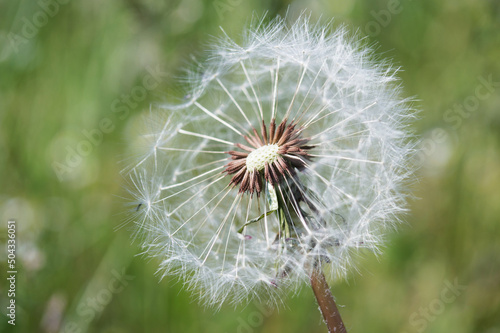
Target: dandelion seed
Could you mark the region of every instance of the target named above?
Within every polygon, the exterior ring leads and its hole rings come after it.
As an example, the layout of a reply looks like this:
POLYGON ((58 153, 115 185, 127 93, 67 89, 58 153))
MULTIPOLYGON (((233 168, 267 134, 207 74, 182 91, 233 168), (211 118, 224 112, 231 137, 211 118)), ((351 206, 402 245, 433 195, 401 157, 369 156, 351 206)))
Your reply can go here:
POLYGON ((263 189, 262 183, 263 179, 270 184, 279 185, 283 178, 295 175, 296 170, 303 170, 306 164, 305 161, 309 159, 309 155, 307 152, 313 147, 306 145, 310 140, 300 138, 300 132, 293 123, 287 124, 286 118, 276 127, 275 119, 272 119, 268 130, 263 120, 261 130, 261 137, 254 128, 254 134, 250 136, 244 136, 245 140, 254 148, 238 143, 233 144, 243 151, 230 151, 226 152, 231 156, 232 161, 226 165, 225 172, 230 175, 234 174, 231 180, 230 184, 234 186, 239 186, 239 193, 247 192, 260 194, 263 189))
POLYGON ((162 139, 154 141, 154 149, 131 168, 131 175, 149 176, 155 184, 146 190, 140 187, 145 181, 131 183, 138 185, 135 200, 155 207, 136 211, 143 214, 139 224, 144 234, 144 252, 159 259, 162 275, 178 275, 206 304, 220 306, 224 301, 245 302, 254 297, 279 304, 289 290, 296 290, 320 271, 333 279, 343 277, 355 266, 351 256, 363 248, 378 252, 384 228, 398 222, 405 209, 405 183, 413 171, 407 162, 413 151, 407 127, 413 116, 409 101, 401 98, 395 70, 388 65, 374 63, 372 53, 342 30, 311 24, 305 15, 291 25, 279 18, 266 25, 260 21, 248 28, 241 45, 226 37, 212 49, 211 55, 200 71, 190 74, 191 89, 181 104, 163 105, 157 111, 169 119, 158 123, 158 130, 148 134, 162 139), (148 196, 151 188, 155 190, 154 201, 148 196))

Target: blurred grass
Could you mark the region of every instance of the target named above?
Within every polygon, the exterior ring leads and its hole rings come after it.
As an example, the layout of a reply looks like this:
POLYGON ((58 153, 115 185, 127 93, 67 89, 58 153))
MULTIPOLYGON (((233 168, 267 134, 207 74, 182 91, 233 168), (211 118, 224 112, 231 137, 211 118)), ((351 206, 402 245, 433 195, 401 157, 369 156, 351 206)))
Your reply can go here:
MULTIPOLYGON (((325 332, 311 292, 306 287, 300 294, 287 300, 287 308, 269 312, 253 304, 235 309, 226 305, 218 312, 200 307, 173 277, 159 282, 154 274, 158 263, 134 256, 140 250, 130 243, 128 228, 116 229, 128 214, 123 202, 119 161, 126 159, 130 134, 150 103, 179 93, 175 76, 190 60, 190 54, 201 52, 221 27, 235 38, 253 13, 284 14, 289 6, 291 17, 308 7, 315 17, 333 18, 366 35, 378 24, 379 32, 367 38, 378 45, 378 51, 404 68, 401 76, 408 96, 418 96, 422 114, 415 127, 428 145, 422 160, 421 178, 415 187, 416 197, 407 224, 388 237, 388 246, 380 258, 365 254, 358 265, 361 274, 354 273, 347 281, 332 286, 345 320, 351 332, 500 332, 500 101, 499 86, 471 112, 459 117, 460 123, 445 120, 446 112, 474 95, 482 77, 500 83, 500 5, 499 1, 445 0, 400 1, 397 12, 380 24, 374 17, 389 8, 389 1, 373 0, 333 2, 324 0, 267 2, 179 0, 166 2, 149 0, 71 2, 50 8, 54 14, 27 39, 23 29, 41 10, 39 3, 26 1, 2 3, 0 18, 0 174, 1 244, 5 244, 6 219, 18 219, 18 251, 17 324, 14 330, 2 316, 0 331, 4 332, 325 332), (85 137, 82 131, 96 130, 102 118, 110 118, 113 128, 60 182, 53 167, 54 161, 65 162, 67 146, 75 148, 85 137), (127 115, 113 112, 113 105, 142 85, 149 69, 159 67, 164 74, 160 83, 135 105, 127 107, 127 115), (456 281, 466 289, 426 321, 420 311, 436 304, 448 282, 456 281), (109 283, 125 271, 123 289, 109 283), (432 139, 437 127, 447 133, 444 140, 432 139)), ((4 314, 7 298, 2 281, 0 304, 4 314)), ((1 251, 1 277, 5 282, 5 251, 1 251)))

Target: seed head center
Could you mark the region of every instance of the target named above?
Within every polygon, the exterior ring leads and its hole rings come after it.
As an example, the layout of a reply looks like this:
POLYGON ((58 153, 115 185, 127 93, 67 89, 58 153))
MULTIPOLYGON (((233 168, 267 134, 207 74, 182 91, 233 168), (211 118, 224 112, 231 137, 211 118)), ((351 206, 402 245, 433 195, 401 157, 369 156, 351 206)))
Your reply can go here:
POLYGON ((246 164, 247 170, 252 171, 259 171, 265 168, 266 163, 270 164, 274 162, 279 156, 278 152, 280 147, 276 144, 269 144, 261 147, 253 151, 247 156, 246 160, 246 164))

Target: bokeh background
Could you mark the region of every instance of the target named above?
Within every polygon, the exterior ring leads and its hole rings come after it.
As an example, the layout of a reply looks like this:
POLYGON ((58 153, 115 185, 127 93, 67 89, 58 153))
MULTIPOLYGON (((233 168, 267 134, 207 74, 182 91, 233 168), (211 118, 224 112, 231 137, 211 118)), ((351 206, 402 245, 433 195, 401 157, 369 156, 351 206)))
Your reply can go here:
POLYGON ((128 160, 127 147, 150 104, 181 93, 176 78, 194 54, 200 54, 220 31, 219 26, 236 39, 253 14, 273 16, 288 12, 291 19, 307 8, 313 17, 331 18, 366 37, 368 43, 376 43, 377 52, 404 68, 401 74, 406 96, 415 96, 422 111, 414 129, 422 136, 422 151, 415 162, 421 166, 407 223, 387 237, 387 247, 380 257, 366 252, 349 278, 332 286, 349 332, 500 332, 500 0, 325 0, 303 1, 190 0, 141 0, 75 1, 64 0, 12 1, 0 2, 0 280, 0 332, 326 332, 311 291, 306 287, 297 295, 291 295, 282 309, 272 311, 254 302, 245 307, 223 306, 220 311, 202 308, 174 278, 159 280, 155 273, 157 263, 138 256, 139 247, 131 241, 129 228, 120 226, 134 207, 126 205, 120 162, 128 160), (7 325, 6 253, 5 248, 7 219, 17 219, 17 326, 7 325))

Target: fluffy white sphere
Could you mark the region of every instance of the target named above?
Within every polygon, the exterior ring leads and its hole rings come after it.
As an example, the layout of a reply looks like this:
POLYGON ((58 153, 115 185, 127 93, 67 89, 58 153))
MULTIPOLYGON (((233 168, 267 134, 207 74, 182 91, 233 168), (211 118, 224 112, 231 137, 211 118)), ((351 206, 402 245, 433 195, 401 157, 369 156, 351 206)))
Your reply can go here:
POLYGON ((343 277, 352 264, 351 256, 361 248, 378 250, 385 227, 398 221, 405 208, 404 185, 412 171, 408 161, 413 146, 409 142, 408 124, 414 114, 407 100, 400 97, 400 87, 395 76, 396 70, 373 60, 372 53, 343 29, 333 30, 329 26, 311 25, 307 17, 302 17, 290 26, 280 18, 266 25, 260 22, 247 29, 240 45, 226 37, 213 47, 207 61, 188 79, 192 87, 181 104, 161 106, 160 111, 165 119, 143 137, 151 143, 141 158, 131 167, 132 192, 141 204, 134 218, 142 231, 144 252, 161 260, 160 269, 163 275, 177 275, 208 304, 219 305, 226 299, 237 303, 254 297, 280 300, 283 292, 296 291, 309 276, 312 266, 320 265, 330 278, 343 277), (284 123, 280 136, 277 126, 284 123), (271 144, 275 149, 261 148, 271 144))

